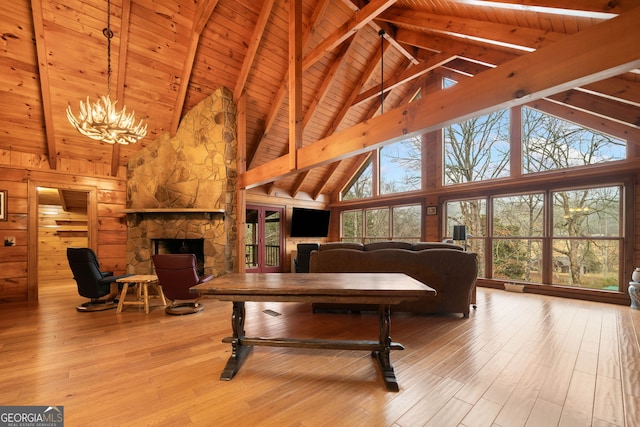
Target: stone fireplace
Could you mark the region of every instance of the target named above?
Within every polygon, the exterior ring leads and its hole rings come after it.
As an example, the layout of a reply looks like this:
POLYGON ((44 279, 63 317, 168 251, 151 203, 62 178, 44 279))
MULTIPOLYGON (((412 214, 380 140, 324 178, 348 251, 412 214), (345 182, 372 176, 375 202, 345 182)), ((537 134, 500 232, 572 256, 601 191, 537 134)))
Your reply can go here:
POLYGON ((153 270, 151 256, 156 253, 158 240, 202 240, 203 273, 217 276, 238 271, 237 212, 237 199, 236 195, 237 169, 236 109, 231 91, 222 87, 202 101, 192 110, 185 115, 175 136, 162 135, 129 159, 127 174, 127 272, 135 274, 151 274, 153 270))

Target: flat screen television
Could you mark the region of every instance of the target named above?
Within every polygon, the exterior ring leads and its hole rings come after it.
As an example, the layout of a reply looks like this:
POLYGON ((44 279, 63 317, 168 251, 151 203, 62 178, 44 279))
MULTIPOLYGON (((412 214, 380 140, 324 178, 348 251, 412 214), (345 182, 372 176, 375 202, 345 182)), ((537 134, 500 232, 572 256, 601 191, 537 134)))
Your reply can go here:
POLYGON ((299 208, 293 207, 291 227, 290 237, 327 237, 329 229, 330 211, 328 210, 324 210, 304 208, 299 208))

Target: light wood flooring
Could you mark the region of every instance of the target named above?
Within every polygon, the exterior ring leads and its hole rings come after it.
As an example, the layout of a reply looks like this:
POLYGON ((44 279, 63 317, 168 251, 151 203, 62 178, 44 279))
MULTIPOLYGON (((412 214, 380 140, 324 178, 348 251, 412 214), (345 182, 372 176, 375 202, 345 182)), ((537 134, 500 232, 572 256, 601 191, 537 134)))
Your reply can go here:
MULTIPOLYGON (((401 387, 399 393, 387 392, 372 358, 367 352, 256 347, 233 381, 219 381, 219 375, 230 353, 230 346, 220 341, 230 334, 231 304, 207 299, 202 314, 175 317, 167 315, 157 306, 147 315, 139 308, 129 308, 117 315, 115 310, 93 313, 78 313, 74 306, 84 300, 78 296, 73 282, 41 287, 39 304, 14 303, 0 305, 0 405, 41 405, 64 406, 66 426, 224 426, 229 425, 246 426, 503 426, 640 426, 640 352, 639 347, 640 311, 628 307, 479 288, 477 309, 469 317, 392 315, 391 338, 407 347, 390 355, 401 387)), ((377 335, 376 314, 312 314, 309 305, 289 303, 247 303, 247 335, 262 336, 375 339, 377 335)))

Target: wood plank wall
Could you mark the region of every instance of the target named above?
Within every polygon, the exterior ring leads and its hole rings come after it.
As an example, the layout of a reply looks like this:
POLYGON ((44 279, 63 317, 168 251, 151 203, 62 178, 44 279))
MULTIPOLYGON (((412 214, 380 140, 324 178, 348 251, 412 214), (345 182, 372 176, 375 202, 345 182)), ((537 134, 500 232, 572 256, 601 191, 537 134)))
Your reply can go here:
POLYGON ((120 167, 117 177, 109 177, 110 169, 101 164, 94 164, 85 161, 61 160, 59 170, 49 170, 47 159, 38 156, 0 150, 0 190, 8 190, 8 221, 0 221, 0 237, 14 236, 17 244, 8 247, 0 246, 0 302, 21 301, 37 298, 37 274, 31 276, 36 278, 29 288, 29 264, 37 264, 36 249, 29 247, 29 211, 37 212, 37 199, 29 197, 29 185, 33 184, 94 191, 96 195, 96 220, 95 241, 91 243, 101 263, 101 267, 119 274, 124 274, 126 270, 126 224, 125 215, 121 212, 126 206, 126 167, 120 167))
POLYGON ((38 236, 38 284, 57 280, 72 279, 73 275, 69 267, 66 252, 67 247, 88 247, 88 225, 86 212, 75 212, 65 211, 61 205, 41 205, 39 207, 38 236))

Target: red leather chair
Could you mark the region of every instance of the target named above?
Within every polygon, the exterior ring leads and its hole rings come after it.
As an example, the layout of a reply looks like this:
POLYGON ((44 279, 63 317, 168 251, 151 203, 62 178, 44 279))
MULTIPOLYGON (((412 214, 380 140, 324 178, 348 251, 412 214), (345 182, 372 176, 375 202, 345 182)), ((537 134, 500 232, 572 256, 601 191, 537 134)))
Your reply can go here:
POLYGON ((162 286, 165 297, 172 301, 165 309, 166 314, 179 315, 196 313, 203 310, 204 307, 199 302, 200 296, 189 292, 189 288, 198 284, 206 282, 212 279, 213 275, 199 277, 196 266, 196 256, 193 254, 158 254, 152 256, 156 274, 158 278, 158 283, 162 286))

